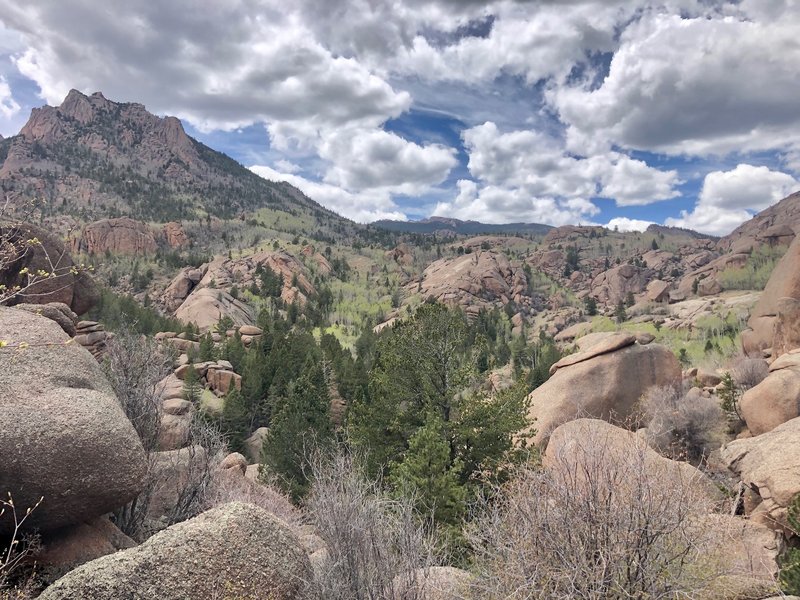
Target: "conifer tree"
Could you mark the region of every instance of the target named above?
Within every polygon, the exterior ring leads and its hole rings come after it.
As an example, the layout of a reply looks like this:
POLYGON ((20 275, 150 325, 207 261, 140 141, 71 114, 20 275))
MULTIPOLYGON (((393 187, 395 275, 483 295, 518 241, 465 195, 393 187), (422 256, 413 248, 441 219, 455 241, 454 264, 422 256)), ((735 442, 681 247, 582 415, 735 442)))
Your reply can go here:
POLYGON ((450 448, 445 436, 444 425, 440 417, 433 412, 427 418, 424 425, 415 431, 409 441, 409 447, 402 461, 394 465, 390 478, 397 489, 412 491, 421 511, 426 514, 432 514, 436 521, 441 523, 456 524, 463 513, 465 489, 460 483, 461 464, 459 460, 450 461, 450 448))
POLYGON ((200 377, 197 371, 191 363, 184 374, 183 395, 184 399, 196 404, 200 402, 202 395, 203 389, 200 381, 200 377))
POLYGON ((299 501, 307 492, 310 484, 307 471, 309 454, 315 449, 330 445, 334 439, 330 416, 330 398, 327 384, 321 362, 312 359, 307 361, 299 378, 290 385, 285 399, 280 403, 262 447, 261 461, 264 466, 262 477, 268 479, 272 477, 294 501, 299 501))
POLYGON ((244 446, 244 441, 249 434, 249 418, 242 394, 234 387, 231 388, 225 397, 222 418, 222 431, 226 434, 229 449, 233 452, 243 452, 244 446))

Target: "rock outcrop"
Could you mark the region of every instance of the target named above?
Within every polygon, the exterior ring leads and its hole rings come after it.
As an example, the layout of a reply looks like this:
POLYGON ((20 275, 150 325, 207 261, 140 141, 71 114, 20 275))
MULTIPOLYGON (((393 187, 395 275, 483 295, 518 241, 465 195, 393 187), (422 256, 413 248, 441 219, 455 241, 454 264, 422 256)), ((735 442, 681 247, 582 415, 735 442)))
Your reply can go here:
POLYGON ((790 420, 800 416, 800 350, 798 353, 781 355, 770 367, 770 373, 764 380, 744 393, 740 401, 741 412, 750 433, 755 436, 761 435, 790 420))
POLYGON ((56 272, 56 277, 43 277, 12 300, 11 304, 23 303, 42 304, 57 302, 66 304, 75 314, 82 315, 95 305, 99 299, 99 291, 94 281, 86 271, 77 268, 64 243, 42 228, 28 224, 24 224, 16 227, 0 227, 0 236, 9 246, 2 251, 11 253, 17 258, 0 271, 0 284, 5 285, 10 289, 17 285, 27 285, 27 272, 35 273, 41 270, 48 273, 56 272), (28 242, 37 238, 38 244, 28 242))
POLYGON ((751 313, 748 324, 751 329, 742 333, 742 342, 744 351, 751 355, 759 355, 762 349, 773 347, 773 341, 775 334, 775 325, 778 318, 779 306, 783 298, 788 298, 800 301, 800 237, 797 237, 782 258, 776 265, 758 302, 751 313))
MULTIPOLYGON (((45 531, 91 519, 123 505, 140 491, 146 470, 145 458, 141 443, 97 363, 87 351, 72 342, 55 321, 20 310, 0 307, 0 340, 6 340, 10 345, 0 349, 0 391, 0 457, 0 489, 11 492, 18 507, 31 508, 43 497, 42 503, 32 514, 27 525, 45 531)), ((8 520, 1 520, 0 535, 7 532, 8 520)))
POLYGON ((477 251, 453 258, 445 258, 434 261, 425 269, 420 283, 411 283, 406 286, 408 297, 415 293, 425 298, 432 297, 446 304, 462 306, 468 314, 476 314, 482 308, 490 308, 494 306, 503 306, 513 301, 521 311, 529 311, 532 307, 533 301, 527 290, 528 286, 527 277, 521 265, 508 259, 505 254, 493 251, 477 251))
POLYGON ((195 322, 202 330, 216 324, 220 316, 230 316, 236 325, 253 325, 254 317, 250 308, 229 294, 235 285, 240 290, 260 285, 260 273, 262 269, 268 268, 281 277, 283 283, 280 293, 281 299, 288 304, 295 302, 303 305, 316 291, 310 280, 310 274, 301 261, 285 250, 259 252, 236 260, 219 257, 197 269, 183 268, 169 285, 161 297, 161 303, 178 318, 186 322, 195 322))
POLYGON ((750 500, 745 503, 745 507, 752 520, 762 523, 773 528, 785 528, 787 524, 787 508, 800 490, 800 418, 796 418, 778 426, 766 433, 751 438, 736 440, 724 446, 721 450, 721 457, 730 470, 737 474, 748 489, 750 500))
POLYGON ((681 368, 673 353, 663 346, 653 343, 642 345, 635 342, 635 338, 626 334, 613 334, 604 338, 598 338, 596 348, 589 347, 577 355, 568 356, 555 366, 553 375, 546 382, 531 393, 528 398, 531 405, 528 416, 533 419, 536 432, 534 442, 538 445, 544 444, 553 430, 560 425, 580 417, 590 417, 602 419, 615 423, 624 423, 633 413, 641 397, 648 388, 655 386, 675 385, 681 381, 681 368))
POLYGON ((167 246, 174 249, 183 247, 189 244, 189 240, 181 224, 177 222, 167 222, 162 228, 162 235, 167 246))
POLYGON ((85 226, 79 237, 73 239, 73 250, 93 254, 102 254, 106 252, 117 254, 138 255, 155 253, 158 248, 153 230, 145 223, 126 217, 121 218, 105 219, 91 223, 85 226))
POLYGON ((189 598, 212 598, 221 593, 226 597, 253 599, 298 600, 304 597, 304 587, 312 576, 310 562, 298 540, 285 523, 260 508, 250 504, 230 503, 210 510, 190 520, 167 528, 137 547, 94 560, 69 573, 51 586, 39 597, 43 600, 71 600, 78 598, 97 600, 117 600, 121 598, 158 598, 164 600, 185 600, 189 598))
POLYGON ((201 330, 207 330, 213 327, 224 317, 230 317, 236 326, 252 324, 256 321, 253 309, 246 304, 234 298, 226 291, 207 287, 196 290, 185 300, 175 312, 177 318, 186 323, 194 323, 201 330))
POLYGON ((629 293, 636 295, 644 292, 653 274, 649 269, 643 269, 630 264, 625 264, 612 268, 600 274, 591 281, 590 293, 600 302, 610 305, 615 305, 619 302, 624 302, 629 293))
POLYGON ((617 469, 615 483, 621 491, 637 489, 640 484, 637 478, 645 476, 668 489, 692 489, 699 497, 712 501, 719 496, 713 483, 700 471, 688 463, 665 458, 650 448, 642 436, 598 419, 580 418, 561 425, 552 432, 542 461, 545 469, 552 468, 565 469, 579 477, 583 466, 596 465, 599 459, 610 469, 617 469), (634 468, 629 467, 634 454, 636 462, 641 455, 641 470, 637 462, 634 468))

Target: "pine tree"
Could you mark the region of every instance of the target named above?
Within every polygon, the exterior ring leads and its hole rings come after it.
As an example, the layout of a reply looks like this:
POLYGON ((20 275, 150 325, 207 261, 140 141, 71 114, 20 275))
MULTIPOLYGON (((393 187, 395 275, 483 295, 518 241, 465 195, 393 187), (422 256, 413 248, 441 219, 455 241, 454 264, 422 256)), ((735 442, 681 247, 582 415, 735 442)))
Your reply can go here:
POLYGON ((200 402, 202 395, 203 389, 200 381, 200 377, 197 371, 191 363, 184 374, 183 395, 184 399, 196 404, 200 402))
POLYGON ((595 298, 591 296, 586 296, 584 300, 584 305, 587 316, 594 316, 598 314, 597 306, 597 302, 595 298))
POLYGON ((226 434, 229 449, 233 452, 243 452, 244 446, 244 441, 249 434, 249 418, 242 394, 233 386, 225 396, 222 417, 222 430, 226 434))
POLYGON ((626 310, 625 305, 621 299, 617 305, 615 311, 615 318, 618 323, 622 323, 627 320, 627 314, 626 310))
POLYGON ((461 464, 459 460, 451 461, 449 445, 445 437, 444 425, 440 417, 434 413, 429 415, 424 424, 412 436, 409 441, 409 447, 402 461, 394 465, 391 474, 391 480, 396 488, 413 492, 421 511, 426 514, 432 514, 435 520, 440 523, 456 524, 462 515, 466 489, 460 485, 459 479, 461 464))
POLYGON ((263 478, 274 477, 278 484, 296 503, 303 498, 309 487, 307 463, 310 453, 315 449, 330 445, 333 440, 333 432, 330 417, 330 397, 321 361, 309 360, 304 367, 302 375, 290 385, 287 396, 279 406, 263 444, 261 458, 264 469, 263 478))
POLYGON ((216 351, 213 339, 211 333, 207 332, 204 336, 201 337, 199 345, 198 357, 200 361, 212 361, 216 359, 216 351))

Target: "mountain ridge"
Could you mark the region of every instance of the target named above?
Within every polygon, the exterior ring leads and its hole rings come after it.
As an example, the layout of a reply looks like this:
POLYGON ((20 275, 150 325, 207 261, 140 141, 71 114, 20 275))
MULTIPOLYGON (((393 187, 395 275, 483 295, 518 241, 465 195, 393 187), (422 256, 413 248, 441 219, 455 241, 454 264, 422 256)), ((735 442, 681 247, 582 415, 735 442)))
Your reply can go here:
POLYGON ((285 182, 271 182, 255 174, 228 156, 211 148, 189 136, 178 117, 160 117, 148 112, 144 105, 133 102, 113 102, 98 92, 88 95, 72 89, 60 106, 35 108, 18 135, 0 140, 0 185, 3 190, 27 198, 42 198, 51 206, 58 204, 60 212, 76 214, 87 220, 123 216, 161 222, 208 215, 223 218, 235 218, 247 212, 267 207, 292 213, 301 209, 323 219, 335 220, 340 225, 356 225, 347 219, 325 208, 285 182))

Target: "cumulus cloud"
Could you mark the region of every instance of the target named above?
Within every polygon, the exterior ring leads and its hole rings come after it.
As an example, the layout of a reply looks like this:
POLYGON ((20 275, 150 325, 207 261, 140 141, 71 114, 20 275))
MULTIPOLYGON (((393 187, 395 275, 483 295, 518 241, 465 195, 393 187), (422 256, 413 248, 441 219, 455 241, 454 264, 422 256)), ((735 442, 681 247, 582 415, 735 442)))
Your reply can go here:
MULTIPOLYGON (((800 173, 800 113, 795 109, 800 87, 795 71, 800 58, 796 35, 800 6, 792 0, 743 0, 739 2, 675 0, 331 0, 321 9, 318 1, 239 0, 205 3, 200 11, 192 0, 165 2, 109 0, 101 12, 93 0, 0 1, 0 54, 11 54, 17 71, 37 84, 47 102, 58 104, 72 86, 87 92, 102 90, 109 98, 144 102, 151 110, 183 117, 201 130, 226 129, 262 122, 267 130, 275 174, 294 177, 309 195, 348 215, 399 214, 393 196, 441 196, 441 186, 449 186, 453 197, 436 208, 490 221, 535 220, 557 223, 590 219, 599 214, 592 198, 611 198, 620 206, 637 206, 676 198, 681 181, 675 171, 653 168, 650 152, 689 158, 736 153, 746 163, 750 151, 769 150, 779 155, 784 169, 800 173), (431 138, 408 139, 387 130, 387 121, 408 117, 411 107, 446 115, 464 124, 462 139, 470 178, 457 186, 448 179, 463 155, 431 138), (298 167, 314 162, 314 176, 298 167)), ((738 203, 717 219, 718 206, 701 198, 694 210, 680 218, 707 227, 726 227, 761 206, 738 203)), ((15 99, 0 85, 0 117, 19 108, 15 99)))
POLYGON ((625 217, 617 217, 610 220, 605 226, 606 228, 623 232, 628 232, 632 231, 641 232, 645 231, 650 225, 654 224, 654 222, 645 220, 632 219, 625 217))
POLYGON ((778 14, 770 20, 758 22, 740 14, 714 18, 685 18, 677 14, 649 14, 628 26, 622 34, 619 48, 614 53, 608 74, 599 87, 594 88, 590 81, 579 85, 555 86, 548 91, 548 98, 566 125, 571 149, 607 147, 613 144, 636 149, 688 155, 723 154, 795 146, 800 140, 800 119, 796 99, 800 93, 800 81, 796 76, 796 66, 800 60, 800 45, 796 44, 798 11, 793 15, 778 14))
POLYGON ((320 144, 319 155, 333 165, 324 176, 327 183, 353 190, 385 188, 397 193, 412 195, 422 194, 431 186, 441 183, 457 163, 454 149, 438 144, 420 145, 406 140, 395 134, 381 130, 347 130, 330 135, 320 144))
POLYGON ((451 202, 439 203, 438 214, 456 210, 463 218, 483 219, 497 222, 506 219, 536 221, 557 225, 584 220, 597 214, 600 210, 590 200, 597 196, 613 198, 620 205, 643 205, 675 197, 679 194, 674 188, 679 182, 676 171, 661 171, 621 153, 611 152, 595 156, 581 157, 568 154, 562 141, 538 131, 528 130, 501 132, 494 122, 487 122, 463 132, 464 146, 469 155, 468 169, 477 182, 459 182, 459 195, 451 202))
POLYGON ((17 114, 20 110, 20 106, 14 99, 9 85, 5 77, 0 76, 0 116, 1 116, 7 119, 17 114))
POLYGON ((771 170, 764 166, 755 166, 747 164, 741 164, 729 171, 715 171, 706 175, 697 203, 692 211, 682 211, 680 218, 667 218, 665 225, 683 227, 715 235, 725 235, 742 223, 752 217, 753 213, 764 209, 800 188, 800 183, 789 174, 771 170))
POLYGON ((29 48, 15 59, 18 70, 41 87, 42 96, 51 104, 60 102, 72 86, 88 91, 100 89, 110 97, 142 101, 152 109, 181 116, 201 128, 231 128, 260 121, 302 125, 300 142, 343 124, 376 126, 408 109, 412 100, 408 94, 394 89, 355 59, 334 55, 314 39, 307 27, 273 2, 235 0, 219 3, 206 3, 201 11, 191 0, 157 3, 111 0, 102 12, 89 0, 63 2, 56 0, 28 3, 0 0, 4 23, 24 35, 29 48))
POLYGON ((460 180, 457 185, 459 191, 457 197, 451 201, 438 203, 432 214, 468 220, 475 220, 487 223, 534 222, 558 225, 580 222, 586 222, 589 217, 598 213, 599 209, 587 199, 575 198, 565 200, 552 197, 542 197, 532 196, 521 188, 504 188, 492 185, 479 186, 476 182, 469 180, 460 180))
POLYGON ((295 173, 283 173, 265 165, 256 165, 249 168, 255 173, 271 181, 285 181, 298 188, 306 195, 339 214, 360 223, 365 223, 381 219, 406 220, 405 215, 397 207, 393 201, 389 192, 385 190, 373 190, 354 193, 337 186, 310 180, 295 173))

